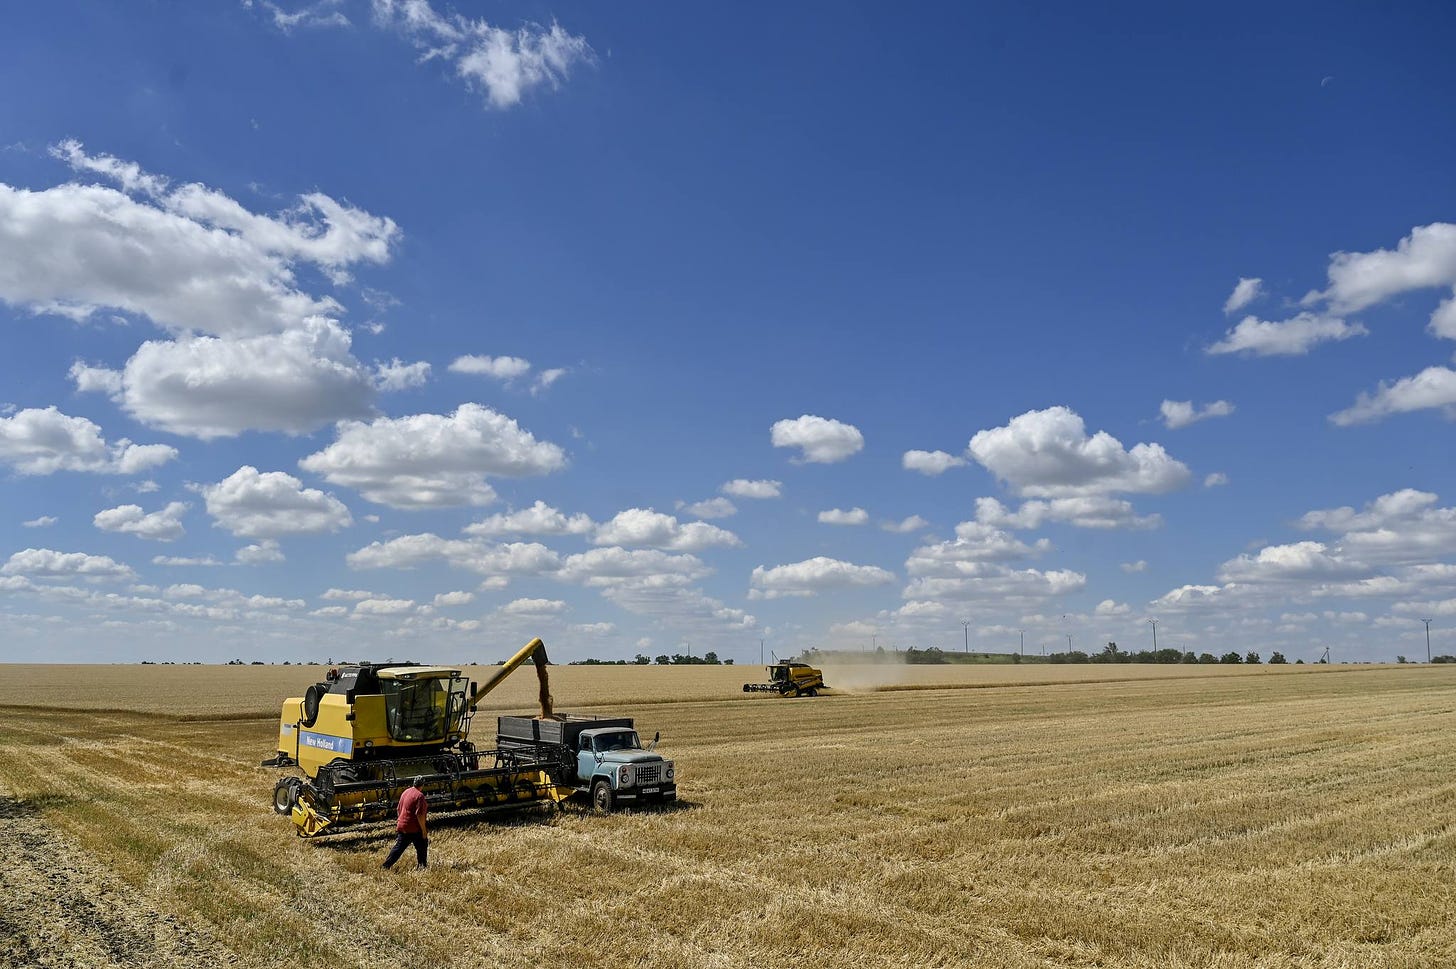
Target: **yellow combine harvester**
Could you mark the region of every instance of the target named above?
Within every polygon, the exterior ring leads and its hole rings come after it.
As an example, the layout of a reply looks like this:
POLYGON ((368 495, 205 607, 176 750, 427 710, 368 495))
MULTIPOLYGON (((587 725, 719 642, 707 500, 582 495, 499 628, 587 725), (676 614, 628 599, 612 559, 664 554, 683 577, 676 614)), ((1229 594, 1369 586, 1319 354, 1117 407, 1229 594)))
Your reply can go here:
POLYGON ((350 664, 330 672, 328 680, 310 686, 304 696, 283 701, 277 755, 262 766, 299 767, 306 777, 282 777, 274 787, 274 811, 291 816, 299 835, 307 838, 344 824, 383 820, 392 816, 399 797, 416 776, 425 775, 424 787, 431 808, 506 808, 532 803, 559 803, 577 790, 551 765, 512 758, 501 764, 492 751, 478 751, 468 738, 471 720, 481 699, 529 658, 537 667, 542 718, 552 717, 545 648, 537 638, 516 653, 478 689, 456 668, 410 664, 350 664))
POLYGON ((765 692, 776 693, 784 697, 816 696, 819 690, 826 689, 821 670, 800 662, 780 662, 766 668, 771 682, 755 684, 744 684, 743 688, 744 692, 765 692))

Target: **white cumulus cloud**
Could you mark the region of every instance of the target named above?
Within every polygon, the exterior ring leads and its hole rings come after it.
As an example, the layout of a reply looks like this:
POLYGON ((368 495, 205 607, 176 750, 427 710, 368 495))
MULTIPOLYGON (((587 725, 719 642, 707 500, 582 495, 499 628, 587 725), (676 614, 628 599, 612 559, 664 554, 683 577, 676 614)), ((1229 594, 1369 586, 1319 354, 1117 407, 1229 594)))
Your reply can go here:
POLYGON ((1106 496, 1089 495, 1076 497, 1025 501, 1014 513, 995 498, 977 498, 976 503, 977 521, 1003 528, 1020 529, 1037 529, 1048 523, 1068 524, 1076 527, 1097 529, 1154 528, 1162 523, 1158 515, 1139 516, 1130 502, 1106 496))
POLYGON ((920 515, 912 515, 900 520, 883 522, 880 526, 882 530, 893 533, 904 534, 922 530, 928 527, 930 523, 920 515))
POLYGON ((1161 494, 1184 486, 1192 476, 1187 467, 1167 454, 1160 444, 1139 443, 1129 450, 1104 430, 1088 437, 1082 417, 1065 407, 1059 406, 1040 411, 1030 411, 1013 419, 1005 426, 979 432, 970 440, 969 453, 983 466, 1025 496, 1054 498, 1087 496, 1119 492, 1161 494))
POLYGON ((800 448, 800 456, 796 460, 803 463, 834 463, 842 461, 863 449, 864 441, 861 432, 855 427, 836 420, 806 414, 798 418, 776 421, 771 428, 771 442, 774 447, 800 448))
POLYGON ((9 465, 22 475, 41 476, 63 471, 75 471, 108 474, 135 474, 166 463, 178 457, 177 449, 166 445, 136 445, 123 438, 110 445, 103 439, 100 428, 89 419, 62 414, 54 405, 42 409, 32 408, 21 410, 9 417, 0 417, 0 461, 9 465))
POLYGON ((484 20, 437 12, 427 0, 372 0, 376 22, 405 36, 422 52, 422 62, 440 62, 449 66, 458 78, 483 94, 489 107, 502 110, 518 104, 527 92, 542 87, 556 88, 568 78, 573 66, 593 61, 593 51, 584 37, 570 34, 554 22, 548 27, 530 23, 513 30, 491 25, 484 20))
POLYGON ((902 455, 902 465, 904 469, 916 471, 927 476, 938 476, 953 467, 964 466, 968 462, 963 458, 941 451, 908 450, 902 455))
POLYGON ((566 455, 556 444, 540 441, 510 418, 480 404, 468 403, 460 405, 452 415, 420 414, 398 418, 380 418, 370 423, 346 422, 339 424, 336 443, 299 461, 300 468, 321 475, 332 483, 356 489, 368 500, 400 509, 481 505, 494 501, 495 493, 486 480, 487 476, 519 477, 553 472, 566 466, 566 455))
POLYGON ((181 518, 189 506, 182 502, 171 502, 165 508, 148 514, 139 506, 132 504, 124 505, 98 512, 93 519, 94 526, 104 531, 132 534, 142 538, 160 541, 172 541, 186 534, 181 518))
POLYGON ((856 507, 849 510, 844 510, 836 508, 822 511, 818 513, 817 519, 820 523, 835 525, 848 525, 853 526, 866 524, 869 520, 869 514, 862 508, 856 507))
POLYGON ((270 564, 285 561, 285 556, 276 540, 269 538, 239 549, 235 554, 235 561, 242 565, 257 565, 270 564))
POLYGON ((466 534, 487 538, 521 535, 585 535, 591 533, 597 526, 589 516, 581 513, 568 515, 538 499, 530 508, 492 515, 481 521, 466 526, 463 530, 466 534))
POLYGON ((88 155, 78 142, 57 144, 52 153, 79 173, 116 182, 121 189, 72 183, 36 192, 0 184, 0 299, 35 313, 82 321, 105 309, 147 319, 168 334, 170 339, 146 342, 122 370, 78 363, 71 374, 79 389, 108 393, 141 421, 184 434, 211 438, 256 429, 302 433, 344 416, 364 416, 373 392, 368 371, 349 354, 349 339, 335 319, 342 307, 334 298, 312 296, 299 287, 297 267, 312 264, 338 286, 350 281, 351 266, 387 262, 399 233, 394 223, 316 192, 301 196, 294 206, 276 215, 254 213, 221 192, 196 184, 177 185, 109 155, 88 155))
POLYGON ((1428 327, 1428 332, 1439 338, 1456 340, 1456 292, 1453 296, 1441 302, 1431 316, 1428 327))
POLYGON ((1328 271, 1329 286, 1323 293, 1311 293, 1305 301, 1326 300, 1347 312, 1363 309, 1394 295, 1417 289, 1456 285, 1456 226, 1447 222, 1414 227, 1398 244, 1395 250, 1379 249, 1368 252, 1338 252, 1332 255, 1328 271))
POLYGON ((737 547, 743 543, 731 532, 703 522, 681 523, 673 516, 657 512, 651 509, 633 508, 621 512, 599 527, 592 540, 595 545, 644 546, 672 551, 693 552, 712 547, 737 547))
POLYGON ((1160 406, 1161 417, 1167 429, 1178 429, 1209 418, 1228 416, 1236 410, 1233 404, 1224 400, 1215 401, 1198 408, 1190 401, 1174 401, 1164 399, 1160 406))
POLYGON ((452 591, 438 594, 434 597, 432 604, 436 607, 450 607, 466 605, 475 600, 475 594, 468 591, 452 591))
POLYGON ((772 499, 781 497, 782 482, 775 480, 762 480, 734 479, 722 485, 720 490, 723 494, 744 499, 772 499))
POLYGON ((952 577, 981 575, 981 563, 1011 561, 1043 553, 1051 549, 1050 541, 1042 538, 1030 546, 1009 533, 987 522, 960 522, 955 529, 956 537, 949 541, 932 541, 914 550, 906 560, 906 572, 913 576, 935 576, 952 577))
POLYGON ((436 560, 498 580, 488 587, 499 588, 512 577, 555 574, 561 566, 560 556, 540 543, 513 543, 497 544, 479 539, 445 539, 430 533, 402 536, 382 542, 377 541, 346 556, 346 563, 353 569, 412 568, 436 560))
POLYGON ((1374 422, 1393 415, 1427 409, 1441 409, 1446 418, 1456 420, 1456 371, 1444 366, 1432 366, 1411 377, 1405 377, 1390 383, 1381 383, 1375 392, 1360 392, 1355 403, 1348 408, 1331 415, 1329 419, 1338 426, 1345 426, 1374 422))
POLYGON ((563 561, 557 577, 565 581, 597 588, 624 586, 647 588, 685 587, 693 581, 706 576, 711 572, 700 559, 690 554, 674 554, 654 549, 627 549, 619 547, 605 547, 570 556, 563 561))
POLYGON ((493 357, 486 355, 464 355, 456 358, 449 366, 450 372, 472 375, 481 375, 504 381, 510 381, 530 373, 531 365, 526 359, 510 356, 493 357))
POLYGON ((1262 279, 1258 278, 1240 278, 1224 305, 1224 314, 1230 314, 1243 308, 1263 294, 1262 279))
POLYGON ((895 581, 895 574, 875 566, 859 565, 818 555, 808 560, 769 568, 762 566, 755 567, 750 578, 751 589, 748 597, 754 599, 767 599, 811 596, 823 591, 840 588, 862 588, 889 584, 895 581))
POLYGON ((532 383, 531 390, 532 395, 539 395, 547 390, 569 372, 569 368, 550 368, 540 372, 532 383))
POLYGON ((363 599, 354 605, 353 614, 360 616, 395 616, 409 613, 415 610, 414 600, 390 598, 363 599))
POLYGON ((123 374, 119 371, 85 364, 80 361, 74 361, 68 374, 75 384, 77 391, 82 393, 97 392, 113 397, 119 397, 123 390, 123 374))
POLYGON ((519 598, 500 607, 499 612, 505 615, 542 616, 558 614, 566 610, 567 606, 564 601, 551 599, 537 598, 519 598))
POLYGON ((431 365, 427 362, 405 363, 396 357, 388 363, 376 363, 374 374, 375 386, 382 391, 397 391, 422 386, 428 381, 431 365))
POLYGON ((0 574, 44 579, 51 578, 74 578, 115 580, 135 578, 135 573, 130 567, 115 561, 109 557, 78 552, 66 553, 50 549, 28 548, 11 555, 4 566, 0 566, 0 574))
POLYGON ((1205 352, 1211 355, 1238 353, 1253 356, 1303 355, 1320 343, 1345 340, 1369 333, 1362 324, 1348 322, 1339 318, 1303 312, 1290 319, 1281 321, 1265 321, 1248 315, 1224 335, 1223 339, 1205 348, 1205 352))
POLYGON ((717 497, 693 503, 679 503, 677 507, 686 514, 701 519, 709 519, 730 517, 737 513, 737 508, 732 501, 725 497, 717 497))
POLYGON ((261 0, 261 5, 271 16, 274 26, 284 33, 289 33, 298 28, 320 29, 350 27, 351 23, 347 16, 339 9, 345 0, 319 0, 292 11, 286 11, 268 0, 261 0))
POLYGON ((369 415, 375 387, 371 373, 350 354, 351 336, 334 321, 313 317, 287 332, 236 338, 193 337, 145 342, 127 363, 122 374, 121 403, 138 421, 176 433, 208 440, 256 430, 303 434, 332 422, 369 415))
POLYGON ((1242 555, 1223 564, 1218 575, 1219 581, 1248 583, 1319 579, 1339 579, 1360 578, 1371 574, 1370 567, 1348 559, 1321 543, 1308 541, 1284 545, 1266 546, 1254 555, 1242 555))
POLYGON ((1344 553, 1371 562, 1417 565, 1456 554, 1456 508, 1440 507, 1437 494, 1407 488, 1379 496, 1359 511, 1349 506, 1308 512, 1298 522, 1301 528, 1326 530, 1339 534, 1338 544, 1344 553))
POLYGON ((221 565, 220 561, 211 556, 196 557, 178 556, 159 556, 152 557, 152 564, 161 566, 174 567, 215 567, 221 565))
POLYGON ((205 500, 207 511, 217 525, 240 537, 257 538, 273 538, 284 535, 332 532, 352 525, 352 518, 346 506, 335 497, 317 489, 304 488, 300 480, 284 472, 261 472, 246 464, 219 483, 195 487, 205 500))

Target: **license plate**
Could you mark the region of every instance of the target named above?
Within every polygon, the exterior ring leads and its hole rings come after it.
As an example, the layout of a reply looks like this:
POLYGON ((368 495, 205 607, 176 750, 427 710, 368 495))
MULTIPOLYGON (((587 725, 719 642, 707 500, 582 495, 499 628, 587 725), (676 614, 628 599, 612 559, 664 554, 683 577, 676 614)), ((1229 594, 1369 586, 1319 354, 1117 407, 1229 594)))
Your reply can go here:
POLYGON ((660 787, 648 787, 642 789, 642 794, 654 794, 660 792, 660 787))

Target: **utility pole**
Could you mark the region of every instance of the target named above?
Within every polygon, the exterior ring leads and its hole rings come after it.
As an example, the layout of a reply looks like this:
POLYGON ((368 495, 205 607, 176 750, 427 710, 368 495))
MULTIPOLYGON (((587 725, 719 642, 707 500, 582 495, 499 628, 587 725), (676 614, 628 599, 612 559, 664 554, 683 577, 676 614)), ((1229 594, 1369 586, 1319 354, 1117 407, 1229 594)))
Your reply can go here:
POLYGON ((1019 630, 1019 654, 1024 656, 1024 630, 1019 630))
POLYGON ((1429 665, 1432 661, 1431 657, 1430 638, 1430 625, 1433 620, 1428 618, 1420 620, 1425 624, 1427 653, 1429 655, 1427 661, 1429 665))
POLYGON ((966 654, 969 654, 969 650, 968 629, 970 624, 970 620, 962 620, 963 629, 965 642, 965 650, 966 654))
POLYGON ((1152 626, 1153 636, 1153 650, 1156 654, 1157 648, 1157 642, 1156 631, 1159 620, 1155 618, 1151 618, 1146 621, 1152 626))
POLYGON ((877 649, 877 634, 872 634, 872 647, 877 649))

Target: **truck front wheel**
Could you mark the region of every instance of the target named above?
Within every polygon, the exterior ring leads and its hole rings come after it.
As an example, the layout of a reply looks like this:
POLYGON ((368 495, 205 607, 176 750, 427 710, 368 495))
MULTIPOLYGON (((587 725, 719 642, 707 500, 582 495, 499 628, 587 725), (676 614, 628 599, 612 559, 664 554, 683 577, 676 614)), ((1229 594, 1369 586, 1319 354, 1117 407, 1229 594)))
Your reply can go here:
POLYGON ((592 804, 595 811, 599 813, 610 813, 614 806, 614 793, 609 780, 599 779, 592 785, 592 804))

